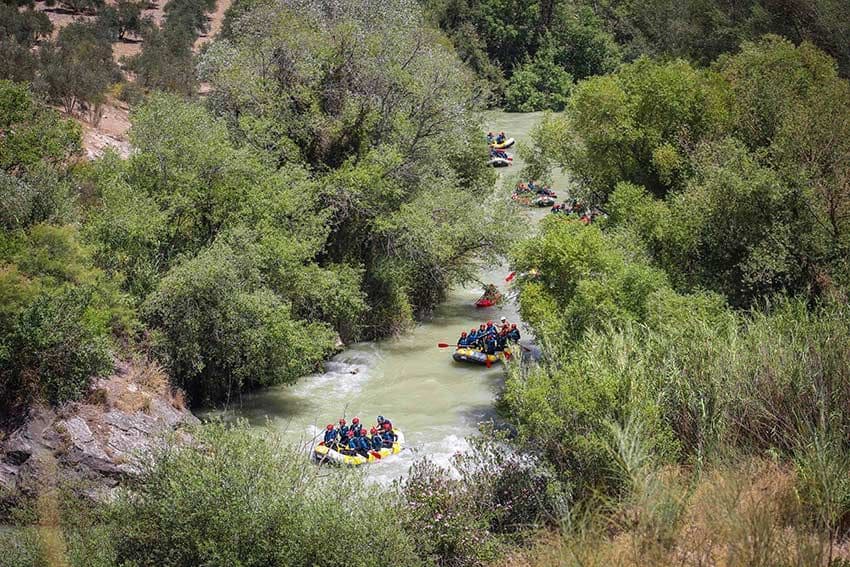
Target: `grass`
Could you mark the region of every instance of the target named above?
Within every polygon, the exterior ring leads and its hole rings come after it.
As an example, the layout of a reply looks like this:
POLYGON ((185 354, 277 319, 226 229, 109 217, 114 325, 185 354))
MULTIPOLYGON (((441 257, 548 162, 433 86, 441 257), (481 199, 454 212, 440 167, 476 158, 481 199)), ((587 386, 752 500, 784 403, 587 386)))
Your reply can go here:
POLYGON ((793 470, 768 460, 752 459, 716 469, 698 477, 682 467, 655 471, 656 481, 661 489, 601 507, 576 519, 559 533, 552 532, 542 535, 532 549, 512 555, 505 564, 533 567, 555 566, 572 567, 614 566, 635 567, 648 565, 694 567, 712 566, 723 567, 762 566, 766 567, 836 565, 850 560, 850 550, 830 545, 830 536, 822 530, 813 529, 807 519, 806 506, 798 496, 796 475, 793 470), (658 514, 658 510, 672 506, 676 508, 676 514, 658 514), (673 498, 669 495, 681 495, 681 499, 673 498))

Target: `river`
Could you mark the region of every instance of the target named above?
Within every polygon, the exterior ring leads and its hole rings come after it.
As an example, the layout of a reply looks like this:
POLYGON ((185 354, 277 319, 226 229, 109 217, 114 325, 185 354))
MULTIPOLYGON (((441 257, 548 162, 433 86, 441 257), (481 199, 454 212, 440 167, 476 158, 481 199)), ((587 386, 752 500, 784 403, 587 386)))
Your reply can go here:
MULTIPOLYGON (((373 466, 365 467, 370 479, 383 483, 404 475, 415 458, 427 456, 439 464, 447 464, 453 454, 466 448, 465 438, 476 432, 479 423, 495 417, 494 402, 503 385, 505 374, 501 364, 490 368, 453 363, 451 356, 453 349, 437 349, 438 342, 454 343, 461 330, 468 330, 486 319, 498 320, 503 315, 513 322, 519 322, 516 307, 510 300, 495 308, 477 309, 473 304, 483 291, 478 286, 452 289, 446 301, 436 308, 432 315, 403 336, 386 340, 353 344, 326 364, 324 373, 304 377, 293 385, 275 387, 243 396, 237 405, 223 412, 226 418, 243 417, 253 426, 275 428, 308 448, 324 426, 343 416, 349 421, 356 415, 368 425, 380 414, 387 416, 406 436, 406 448, 402 453, 373 466)), ((527 141, 530 131, 541 117, 540 113, 518 114, 491 112, 486 115, 488 127, 505 132, 519 141, 527 141)), ((498 266, 483 272, 480 280, 497 284, 505 294, 507 267, 498 266)), ((500 170, 501 182, 510 182, 523 164, 514 151, 514 166, 500 170)), ((528 223, 535 223, 548 209, 528 211, 528 223)), ((555 189, 562 189, 566 179, 556 176, 555 189)), ((210 411, 205 417, 223 413, 210 411)))

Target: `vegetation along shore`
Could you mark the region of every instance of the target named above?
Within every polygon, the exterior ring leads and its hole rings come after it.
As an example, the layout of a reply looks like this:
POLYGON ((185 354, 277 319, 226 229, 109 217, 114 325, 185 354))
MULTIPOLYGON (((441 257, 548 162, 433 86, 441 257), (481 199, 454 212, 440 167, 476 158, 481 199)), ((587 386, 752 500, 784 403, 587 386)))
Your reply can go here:
POLYGON ((0 15, 0 565, 18 566, 519 565, 850 566, 850 82, 850 4, 837 0, 648 1, 520 0, 5 0, 0 15))

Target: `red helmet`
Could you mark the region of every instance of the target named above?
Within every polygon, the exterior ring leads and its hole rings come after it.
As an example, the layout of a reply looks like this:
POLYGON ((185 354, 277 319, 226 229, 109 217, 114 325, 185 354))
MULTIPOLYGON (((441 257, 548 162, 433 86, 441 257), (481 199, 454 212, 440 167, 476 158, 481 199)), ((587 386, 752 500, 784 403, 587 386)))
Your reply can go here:
POLYGON ((352 424, 359 424, 360 421, 358 417, 354 417, 352 420, 352 424))
POLYGON ((349 436, 347 437, 354 437, 354 432, 353 430, 349 430, 347 435, 349 436))
POLYGON ((487 322, 487 326, 492 326, 493 324, 492 320, 488 320, 487 322))
POLYGON ((517 325, 514 323, 515 324, 511 324, 511 329, 516 329, 517 325))
POLYGON ((343 418, 339 420, 339 424, 341 425, 345 425, 346 424, 346 420, 343 418))
POLYGON ((467 334, 464 330, 461 334, 462 338, 463 337, 467 336, 467 334))
POLYGON ((373 435, 377 434, 377 429, 374 427, 373 426, 370 430, 370 433, 373 435))
POLYGON ((391 427, 390 423, 386 422, 383 424, 383 428, 388 431, 392 428, 391 427))
POLYGON ((326 428, 328 431, 332 431, 334 427, 333 424, 328 424, 326 427, 326 428))

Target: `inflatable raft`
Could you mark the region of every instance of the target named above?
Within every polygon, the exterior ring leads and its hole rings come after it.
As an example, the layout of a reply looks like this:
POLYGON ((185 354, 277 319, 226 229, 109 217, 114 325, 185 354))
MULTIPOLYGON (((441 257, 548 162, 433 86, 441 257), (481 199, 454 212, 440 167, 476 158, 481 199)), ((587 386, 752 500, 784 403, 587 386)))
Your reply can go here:
POLYGON ((494 167, 506 167, 511 165, 510 159, 508 159, 497 157, 493 157, 489 159, 488 165, 494 167))
POLYGON ((495 295, 489 296, 483 296, 475 302, 476 307, 483 308, 491 307, 500 303, 502 297, 501 293, 496 293, 495 295))
POLYGON ((500 352, 494 355, 490 355, 482 352, 476 349, 466 348, 458 348, 453 355, 453 359, 457 362, 462 362, 489 366, 497 362, 507 355, 507 357, 510 357, 510 349, 506 348, 505 352, 500 352))
POLYGON ((384 458, 397 454, 402 450, 404 442, 404 437, 402 432, 395 428, 393 432, 396 436, 396 440, 391 447, 384 447, 378 451, 370 450, 368 458, 358 454, 351 455, 342 453, 328 447, 322 441, 314 448, 313 457, 317 462, 329 462, 335 464, 353 466, 357 466, 369 463, 375 463, 380 461, 384 458))
POLYGON ((515 138, 507 138, 504 142, 500 143, 493 143, 489 146, 494 149, 506 149, 512 147, 515 143, 515 138))
POLYGON ((554 205, 556 201, 554 198, 546 195, 540 195, 532 200, 531 202, 534 206, 541 207, 550 207, 554 205))

